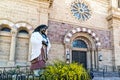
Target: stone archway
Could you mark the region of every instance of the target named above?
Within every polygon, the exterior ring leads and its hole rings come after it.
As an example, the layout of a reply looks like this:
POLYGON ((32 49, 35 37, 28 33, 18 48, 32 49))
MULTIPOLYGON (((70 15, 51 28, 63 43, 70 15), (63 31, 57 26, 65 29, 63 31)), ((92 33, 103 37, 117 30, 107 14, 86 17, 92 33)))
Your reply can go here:
MULTIPOLYGON (((79 38, 84 41, 85 41, 88 46, 88 47, 86 52, 88 56, 87 55, 87 59, 91 59, 86 61, 90 61, 87 63, 87 68, 97 68, 98 64, 98 48, 101 44, 99 39, 97 35, 91 30, 86 28, 73 28, 72 30, 68 31, 68 32, 65 36, 64 40, 65 46, 65 51, 66 49, 65 54, 66 55, 70 54, 69 55, 70 57, 69 58, 69 62, 73 62, 71 61, 72 59, 72 54, 73 46, 72 48, 71 43, 75 40, 73 39, 79 38)), ((68 60, 67 58, 66 60, 68 60)))
POLYGON ((87 67, 87 50, 88 46, 85 41, 80 38, 75 39, 72 43, 72 47, 71 56, 72 56, 71 60, 72 62, 76 62, 83 65, 86 69, 87 67))

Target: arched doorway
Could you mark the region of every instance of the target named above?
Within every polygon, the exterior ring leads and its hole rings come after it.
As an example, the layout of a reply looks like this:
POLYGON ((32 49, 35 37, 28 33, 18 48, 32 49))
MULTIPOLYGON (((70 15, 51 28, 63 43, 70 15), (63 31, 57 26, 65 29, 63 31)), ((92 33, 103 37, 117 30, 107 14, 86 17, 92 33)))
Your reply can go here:
POLYGON ((77 39, 73 41, 72 44, 72 48, 73 46, 72 51, 72 62, 76 62, 83 65, 86 69, 87 67, 87 45, 84 41, 80 39, 77 39))
POLYGON ((97 60, 96 62, 97 58, 97 53, 95 49, 95 44, 93 38, 86 33, 80 32, 82 33, 78 33, 74 34, 72 38, 71 39, 70 45, 71 44, 70 50, 70 54, 71 58, 70 57, 70 62, 76 62, 83 65, 86 69, 88 69, 93 68, 93 64, 94 65, 94 69, 97 64, 97 60))
POLYGON ((100 40, 96 34, 91 30, 86 28, 82 28, 78 27, 80 28, 74 28, 69 31, 68 32, 65 36, 64 40, 65 46, 65 47, 66 63, 77 62, 83 64, 84 67, 88 69, 96 69, 100 68, 97 66, 99 66, 98 57, 98 49, 100 45, 101 45, 100 40))

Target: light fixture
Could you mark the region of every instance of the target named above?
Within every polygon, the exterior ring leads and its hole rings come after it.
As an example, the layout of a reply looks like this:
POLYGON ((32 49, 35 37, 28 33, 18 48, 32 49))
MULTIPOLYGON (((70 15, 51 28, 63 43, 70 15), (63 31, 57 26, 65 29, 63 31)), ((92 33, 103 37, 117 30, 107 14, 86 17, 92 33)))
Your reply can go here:
POLYGON ((70 62, 70 56, 69 51, 67 51, 66 56, 66 63, 69 64, 70 62))
POLYGON ((70 59, 70 55, 68 51, 67 50, 66 59, 70 59))
POLYGON ((99 55, 99 61, 102 61, 103 59, 102 55, 99 55))

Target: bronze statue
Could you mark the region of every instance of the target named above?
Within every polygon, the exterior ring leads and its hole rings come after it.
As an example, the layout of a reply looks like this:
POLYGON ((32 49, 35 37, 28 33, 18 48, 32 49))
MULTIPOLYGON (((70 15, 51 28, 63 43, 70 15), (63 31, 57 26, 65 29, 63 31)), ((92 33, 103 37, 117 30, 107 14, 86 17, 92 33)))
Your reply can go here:
POLYGON ((50 48, 51 46, 49 39, 45 33, 48 28, 49 27, 45 25, 41 25, 36 28, 35 29, 32 34, 31 37, 30 41, 31 41, 32 48, 31 59, 30 57, 31 61, 31 70, 33 70, 36 76, 37 74, 38 76, 38 72, 41 71, 39 70, 45 67, 45 64, 48 59, 48 55, 47 57, 50 48))

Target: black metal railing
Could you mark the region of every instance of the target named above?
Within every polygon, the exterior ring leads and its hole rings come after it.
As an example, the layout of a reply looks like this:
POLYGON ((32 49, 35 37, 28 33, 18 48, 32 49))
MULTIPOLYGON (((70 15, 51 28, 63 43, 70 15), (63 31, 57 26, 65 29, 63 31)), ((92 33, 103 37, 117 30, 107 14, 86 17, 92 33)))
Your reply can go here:
POLYGON ((34 80, 34 76, 33 72, 29 69, 29 66, 17 66, 13 67, 0 67, 0 80, 30 80, 30 79, 34 80))
MULTIPOLYGON (((47 80, 45 75, 44 74, 38 75, 40 76, 35 76, 32 71, 31 71, 29 66, 17 66, 13 67, 0 67, 0 80, 47 80)), ((98 70, 93 68, 89 70, 92 70, 95 77, 120 77, 120 69, 117 68, 116 67, 114 71, 109 71, 108 69, 113 67, 111 66, 107 66, 107 65, 104 67, 99 71, 96 71, 98 70)), ((63 76, 63 79, 66 80, 66 78, 67 77, 63 76)), ((54 77, 56 75, 53 75, 53 79, 54 77)))
MULTIPOLYGON (((59 76, 59 74, 58 74, 51 76, 51 79, 47 79, 47 76, 43 74, 39 75, 40 76, 35 76, 31 70, 30 70, 29 66, 17 66, 15 67, 0 67, 0 80, 56 80, 56 76, 59 76)), ((63 80, 67 80, 69 79, 66 79, 71 77, 71 79, 70 80, 76 80, 74 78, 76 77, 77 80, 80 80, 78 79, 79 75, 77 75, 71 76, 73 77, 69 76, 65 75, 67 76, 63 76, 62 79, 63 80)), ((62 80, 61 79, 62 78, 58 79, 58 80, 62 80)))
POLYGON ((97 68, 99 69, 95 68, 91 68, 88 70, 92 70, 94 74, 95 77, 120 77, 120 66, 115 66, 103 65, 104 66, 97 68))

